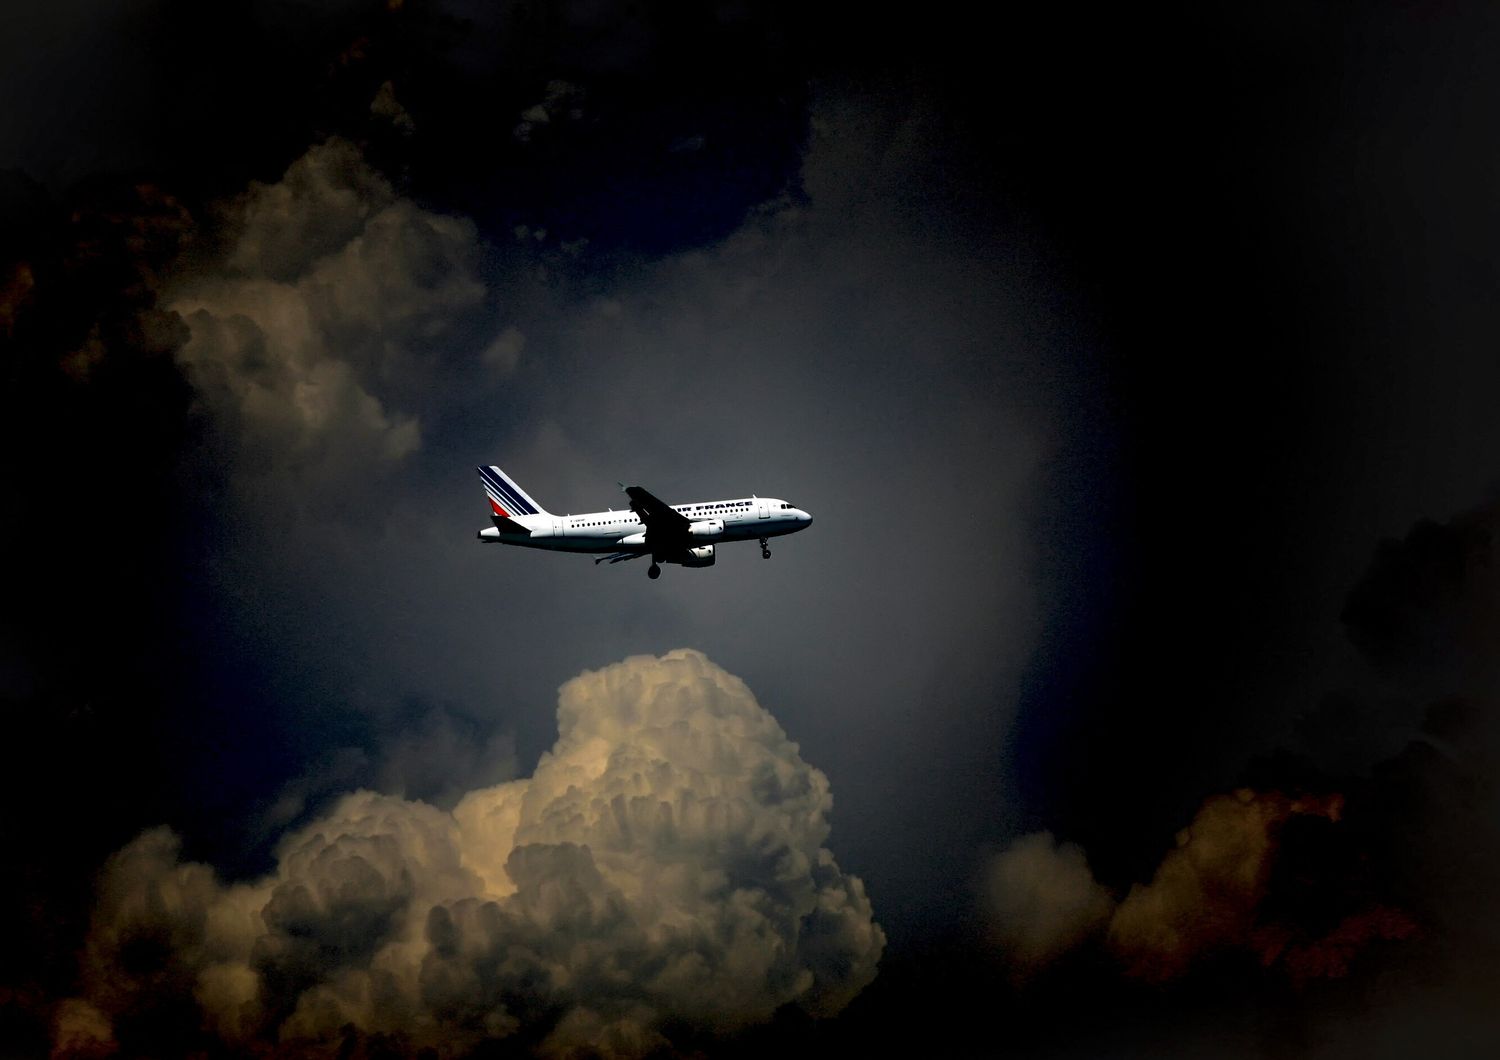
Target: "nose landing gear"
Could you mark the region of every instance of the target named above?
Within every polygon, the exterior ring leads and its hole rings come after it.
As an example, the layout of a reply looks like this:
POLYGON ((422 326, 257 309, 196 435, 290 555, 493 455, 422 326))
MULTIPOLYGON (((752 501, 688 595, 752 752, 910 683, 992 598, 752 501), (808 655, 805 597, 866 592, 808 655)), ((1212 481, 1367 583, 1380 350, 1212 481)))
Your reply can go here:
POLYGON ((758 540, 761 546, 763 560, 764 559, 769 559, 771 555, 768 543, 767 538, 763 537, 758 540))
POLYGON ((661 573, 661 569, 659 565, 654 561, 648 569, 648 577, 653 580, 659 578, 661 573))

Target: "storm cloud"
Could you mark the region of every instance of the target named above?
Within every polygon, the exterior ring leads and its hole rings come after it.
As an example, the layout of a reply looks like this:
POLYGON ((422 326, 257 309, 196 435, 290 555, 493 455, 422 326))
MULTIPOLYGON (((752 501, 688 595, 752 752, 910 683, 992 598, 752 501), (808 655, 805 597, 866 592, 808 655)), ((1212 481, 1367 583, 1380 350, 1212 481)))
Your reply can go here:
POLYGON ((87 991, 59 1008, 56 1046, 66 1056, 116 1044, 136 1053, 194 1036, 181 1025, 185 1009, 195 1010, 204 1040, 338 1054, 352 1031, 446 1056, 462 1055, 483 1041, 517 1036, 546 1054, 641 1055, 672 1044, 673 1027, 717 1035, 766 1020, 788 1003, 820 1016, 836 1014, 873 976, 885 941, 859 879, 842 872, 826 846, 832 800, 825 775, 807 763, 742 682, 694 651, 680 650, 658 658, 636 657, 572 679, 559 691, 558 739, 530 777, 468 792, 449 813, 424 803, 365 790, 353 792, 279 841, 274 872, 259 880, 225 884, 208 865, 181 860, 179 838, 163 827, 145 833, 109 860, 85 957, 87 991))
POLYGON ((238 477, 280 480, 280 488, 309 496, 319 487, 348 482, 355 470, 401 460, 422 445, 419 417, 399 405, 465 365, 474 373, 504 374, 514 367, 519 337, 498 325, 484 333, 493 309, 481 271, 479 237, 471 220, 427 212, 398 194, 352 144, 337 138, 312 147, 277 183, 254 186, 225 210, 224 249, 217 260, 181 270, 164 303, 189 329, 177 359, 240 458, 238 477))
POLYGON ((1 881, 0 1038, 19 1055, 448 1051, 754 1054, 1369 1056, 1500 1052, 1492 1002, 1500 960, 1494 504, 1448 519, 1496 481, 1495 322, 1497 19, 1492 5, 1312 4, 945 10, 903 21, 842 5, 498 4, 464 0, 205 6, 84 2, 20 5, 0 41, 12 119, 0 133, 1 542, 13 568, 0 608, 0 676, 7 715, 0 836, 16 865, 1 881), (635 566, 477 545, 486 510, 472 467, 494 461, 559 513, 618 506, 617 479, 677 501, 755 493, 788 498, 817 516, 810 532, 649 583, 635 566), (641 746, 656 721, 587 711, 555 727, 545 706, 564 677, 686 644, 745 680, 810 766, 730 785, 750 817, 699 818, 714 770, 660 792, 693 753, 641 746), (802 854, 766 866, 756 836, 802 854), (766 900, 730 901, 714 874, 766 900), (772 802, 804 823, 761 819, 772 802))
POLYGON ((1071 843, 1060 843, 1048 832, 1024 835, 988 861, 981 901, 989 926, 1004 955, 1021 977, 1065 954, 1105 923, 1114 907, 1113 897, 1091 874, 1083 848, 1071 843))
POLYGON ((1341 623, 1365 666, 1347 670, 1350 682, 1304 713, 1285 747, 1247 763, 1243 773, 1255 786, 1207 797, 1146 879, 1108 887, 1091 872, 1082 848, 1041 833, 1024 836, 988 861, 980 908, 1005 963, 1023 980, 1045 973, 1069 954, 1105 954, 1115 976, 1163 987, 1192 981, 1275 984, 1293 999, 1285 1009, 1319 1045, 1314 1055, 1404 1054, 1425 1041, 1487 1048, 1499 1038, 1492 1014, 1472 997, 1472 983, 1492 982, 1500 931, 1492 898, 1500 881, 1500 808, 1492 779, 1500 753, 1500 669, 1492 645, 1500 621, 1494 589, 1500 509, 1492 502, 1442 522, 1423 518, 1402 538, 1383 541, 1347 596, 1341 623), (1390 741, 1390 733, 1402 734, 1394 753, 1359 755, 1390 741), (1334 981, 1350 984, 1336 995, 1315 985, 1334 981), (1390 1002, 1370 1008, 1369 997, 1390 995, 1390 1002))
MULTIPOLYGON (((1023 836, 989 861, 983 907, 1006 959, 1023 974, 1051 963, 1098 932, 1127 975, 1160 983, 1184 975, 1200 958, 1234 948, 1264 954, 1269 965, 1289 939, 1277 939, 1281 929, 1263 919, 1284 826, 1295 816, 1311 814, 1337 823, 1343 804, 1342 796, 1290 798, 1279 793, 1242 790, 1206 799, 1190 824, 1177 834, 1175 847, 1166 854, 1147 883, 1136 883, 1119 902, 1092 876, 1080 846, 1056 843, 1048 832, 1023 836)), ((1410 935, 1410 926, 1403 920, 1396 936, 1410 935)))

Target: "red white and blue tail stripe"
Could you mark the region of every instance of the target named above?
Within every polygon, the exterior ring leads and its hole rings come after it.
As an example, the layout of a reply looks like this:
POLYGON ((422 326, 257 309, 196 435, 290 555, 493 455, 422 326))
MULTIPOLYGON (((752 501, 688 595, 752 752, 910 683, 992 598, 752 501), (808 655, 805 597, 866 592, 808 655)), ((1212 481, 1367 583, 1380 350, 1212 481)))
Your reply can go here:
POLYGON ((493 512, 497 517, 513 519, 529 515, 548 514, 528 494, 498 467, 493 465, 477 467, 493 512))

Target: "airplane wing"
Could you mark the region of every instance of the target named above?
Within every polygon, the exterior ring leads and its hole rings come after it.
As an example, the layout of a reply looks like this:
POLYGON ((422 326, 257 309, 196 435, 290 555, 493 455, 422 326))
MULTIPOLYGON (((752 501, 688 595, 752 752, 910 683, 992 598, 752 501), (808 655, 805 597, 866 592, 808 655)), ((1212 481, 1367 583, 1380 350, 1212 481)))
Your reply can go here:
POLYGON ((630 510, 639 516, 647 534, 647 540, 656 543, 669 543, 687 539, 687 533, 690 522, 686 517, 663 502, 640 486, 628 486, 623 488, 630 500, 630 510))

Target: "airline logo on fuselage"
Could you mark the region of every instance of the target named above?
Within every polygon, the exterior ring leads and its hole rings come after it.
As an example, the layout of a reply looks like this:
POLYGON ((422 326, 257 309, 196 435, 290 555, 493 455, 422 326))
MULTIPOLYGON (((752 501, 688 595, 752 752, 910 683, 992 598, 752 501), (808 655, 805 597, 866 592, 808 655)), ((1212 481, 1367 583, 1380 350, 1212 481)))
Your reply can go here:
POLYGON ((691 512, 748 508, 752 503, 748 501, 736 501, 734 502, 723 502, 684 506, 673 509, 681 512, 691 512))

